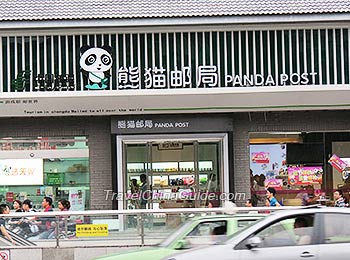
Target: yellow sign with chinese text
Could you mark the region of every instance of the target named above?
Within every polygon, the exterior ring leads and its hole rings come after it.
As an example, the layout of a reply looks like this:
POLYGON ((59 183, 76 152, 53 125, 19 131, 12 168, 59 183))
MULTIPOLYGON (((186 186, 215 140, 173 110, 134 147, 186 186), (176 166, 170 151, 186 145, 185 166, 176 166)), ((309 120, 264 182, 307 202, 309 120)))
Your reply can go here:
POLYGON ((108 236, 108 224, 77 224, 76 227, 76 236, 79 237, 91 237, 104 236, 108 236))

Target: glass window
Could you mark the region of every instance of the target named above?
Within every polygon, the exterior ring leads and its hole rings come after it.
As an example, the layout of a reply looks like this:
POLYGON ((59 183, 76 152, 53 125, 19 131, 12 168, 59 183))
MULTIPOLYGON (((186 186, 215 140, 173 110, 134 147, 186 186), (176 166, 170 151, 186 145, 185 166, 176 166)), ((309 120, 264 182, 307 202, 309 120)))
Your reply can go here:
MULTIPOLYGON (((332 142, 332 154, 339 157, 342 162, 340 162, 340 168, 338 167, 332 167, 332 173, 331 175, 333 179, 332 181, 333 183, 333 191, 338 189, 342 190, 344 198, 348 199, 349 201, 350 181, 350 142, 348 141, 343 141, 341 142, 332 142), (342 166, 346 167, 342 169, 342 166)), ((330 194, 332 199, 335 199, 334 198, 333 194, 330 194)))
POLYGON ((53 137, 21 138, 0 138, 0 151, 1 155, 0 166, 0 174, 2 181, 2 185, 0 188, 0 202, 12 205, 13 201, 17 199, 22 201, 26 199, 32 200, 34 207, 40 209, 42 200, 45 195, 53 198, 55 208, 57 208, 57 202, 61 199, 68 199, 71 203, 71 210, 84 210, 90 208, 90 181, 88 139, 82 135, 78 137, 53 137), (28 156, 28 150, 33 150, 32 155, 28 156))
MULTIPOLYGON (((290 218, 284 219, 273 224, 265 228, 254 235, 260 238, 262 242, 259 246, 259 248, 277 247, 286 246, 307 245, 312 243, 312 237, 314 222, 314 215, 303 215, 290 218)), ((245 245, 247 240, 245 240, 238 248, 242 249, 246 249, 245 245)))
POLYGON ((350 230, 348 226, 349 218, 349 214, 325 214, 324 221, 324 226, 325 232, 324 243, 328 244, 337 243, 349 243, 350 241, 350 230))
POLYGON ((287 206, 294 206, 309 205, 327 201, 325 192, 326 188, 326 179, 323 174, 325 170, 325 146, 323 133, 304 133, 292 132, 283 134, 284 133, 250 133, 250 175, 252 199, 255 204, 264 205, 266 197, 264 190, 268 187, 273 187, 276 191, 276 197, 280 204, 287 206))
POLYGON ((243 220, 238 220, 237 222, 237 226, 238 230, 240 230, 256 222, 256 219, 241 219, 243 220))
POLYGON ((223 190, 222 180, 223 176, 219 173, 222 172, 220 161, 220 142, 204 142, 199 144, 198 154, 199 160, 199 192, 208 194, 208 198, 204 201, 200 202, 202 206, 206 206, 215 207, 221 207, 220 195, 223 190))
POLYGON ((213 221, 209 222, 203 222, 199 224, 191 230, 185 238, 191 245, 202 244, 212 244, 216 242, 225 237, 226 237, 227 227, 227 222, 225 221, 213 221))
POLYGON ((328 206, 333 206, 335 201, 333 194, 336 189, 342 190, 344 199, 349 200, 350 180, 350 132, 264 132, 256 133, 250 133, 250 177, 252 198, 256 204, 263 205, 265 200, 264 191, 265 187, 273 187, 277 190, 276 197, 284 206, 293 206, 310 205, 318 203, 328 206))
POLYGON ((68 199, 71 203, 71 210, 84 210, 89 208, 90 194, 89 190, 90 188, 89 159, 87 158, 56 158, 54 159, 44 159, 44 185, 40 189, 40 195, 34 196, 42 198, 43 195, 48 195, 54 198, 54 205, 57 206, 58 199, 68 199))

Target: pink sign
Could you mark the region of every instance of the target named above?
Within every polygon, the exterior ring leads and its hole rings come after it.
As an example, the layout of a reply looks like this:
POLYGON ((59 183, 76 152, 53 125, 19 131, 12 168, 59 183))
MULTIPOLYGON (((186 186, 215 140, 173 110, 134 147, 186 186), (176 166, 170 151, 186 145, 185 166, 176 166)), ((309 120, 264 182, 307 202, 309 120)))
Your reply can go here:
POLYGON ((251 158, 253 159, 251 159, 253 163, 269 163, 270 161, 270 154, 267 152, 253 152, 251 158))
POLYGON ((288 178, 289 184, 294 185, 299 185, 318 184, 322 184, 323 167, 319 166, 311 166, 309 167, 288 167, 288 178))
POLYGON ((338 155, 333 154, 331 158, 327 161, 339 172, 342 173, 347 166, 347 163, 342 160, 342 159, 337 156, 338 155))
POLYGON ((277 190, 281 190, 283 186, 283 180, 281 179, 277 179, 273 178, 271 179, 266 179, 264 183, 266 188, 267 188, 271 187, 276 189, 277 190))

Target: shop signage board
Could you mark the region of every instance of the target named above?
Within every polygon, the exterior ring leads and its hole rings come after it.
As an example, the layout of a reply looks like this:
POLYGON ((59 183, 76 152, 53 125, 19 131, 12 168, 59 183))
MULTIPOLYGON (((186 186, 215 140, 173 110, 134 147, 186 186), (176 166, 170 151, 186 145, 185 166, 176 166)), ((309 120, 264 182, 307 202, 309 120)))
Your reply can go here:
POLYGON ((182 150, 183 148, 183 144, 180 142, 172 142, 168 141, 170 142, 163 142, 158 145, 158 149, 161 150, 182 150))
POLYGON ((2 48, 3 57, 12 57, 3 62, 0 75, 1 92, 50 92, 96 90, 107 90, 132 91, 157 89, 226 88, 258 88, 266 86, 282 87, 339 84, 350 83, 348 76, 349 71, 347 43, 349 38, 348 27, 328 29, 312 28, 306 29, 258 30, 187 31, 174 33, 169 32, 111 33, 102 34, 98 32, 81 35, 58 35, 28 36, 19 41, 14 37, 3 36, 4 44, 2 48), (321 50, 326 43, 330 46, 327 50, 321 50), (18 51, 16 52, 12 45, 17 45, 18 51), (340 51, 332 52, 336 47, 340 51), (326 62, 327 66, 321 66, 326 62))
MULTIPOLYGON (((208 88, 223 87, 230 87, 234 88, 241 87, 283 86, 286 86, 287 82, 291 85, 316 85, 316 80, 317 72, 304 73, 280 74, 276 75, 268 74, 231 75, 223 74, 224 81, 220 85, 219 80, 221 73, 216 65, 204 65, 193 68, 188 65, 179 69, 168 71, 162 67, 144 68, 143 72, 141 67, 120 67, 115 75, 102 76, 93 84, 84 84, 83 89, 88 90, 100 90, 110 88, 111 77, 114 77, 118 84, 117 90, 137 90, 189 88, 210 87, 208 88), (191 73, 194 69, 196 77, 192 79, 191 73), (101 80, 105 79, 104 84, 100 85, 101 80)), ((11 82, 11 87, 17 92, 22 92, 32 84, 31 92, 77 91, 76 82, 76 78, 80 79, 80 74, 69 74, 63 75, 51 74, 33 75, 31 70, 20 71, 11 82)), ((109 66, 108 71, 112 68, 109 66)))
POLYGON ((0 69, 0 117, 27 117, 105 115, 127 115, 177 113, 217 113, 251 111, 333 109, 346 109, 350 107, 347 96, 350 90, 350 70, 348 52, 349 32, 347 27, 330 29, 299 29, 235 31, 207 31, 143 33, 132 34, 116 33, 81 35, 63 35, 24 36, 20 42, 15 37, 3 36, 2 56, 10 58, 4 60, 0 69), (326 41, 330 48, 324 50, 326 41), (339 47, 339 51, 330 51, 339 47))
MULTIPOLYGON (((147 116, 121 117, 116 117, 112 119, 111 124, 112 133, 120 134, 123 133, 166 133, 173 132, 171 133, 182 132, 201 132, 205 129, 213 132, 224 131, 232 131, 233 125, 232 119, 230 117, 217 115, 218 116, 209 116, 196 117, 183 115, 181 116, 175 115, 170 118, 162 115, 155 116, 157 117, 147 116)), ((160 149, 166 149, 166 146, 170 146, 174 148, 177 144, 168 144, 170 143, 160 145, 160 149)), ((182 149, 178 145, 176 149, 182 149)))
POLYGON ((7 186, 28 185, 43 185, 43 159, 2 159, 0 162, 0 173, 1 185, 7 186))

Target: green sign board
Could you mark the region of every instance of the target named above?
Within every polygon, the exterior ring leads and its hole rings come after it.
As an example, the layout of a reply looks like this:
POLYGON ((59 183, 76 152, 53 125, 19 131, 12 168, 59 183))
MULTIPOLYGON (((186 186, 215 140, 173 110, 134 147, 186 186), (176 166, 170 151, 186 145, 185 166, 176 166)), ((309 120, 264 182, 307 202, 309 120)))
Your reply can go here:
POLYGON ((59 185, 63 183, 64 183, 64 173, 48 173, 47 176, 47 185, 59 185))

